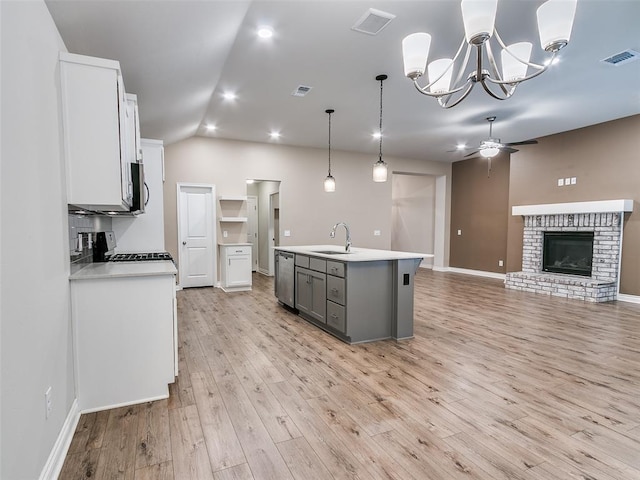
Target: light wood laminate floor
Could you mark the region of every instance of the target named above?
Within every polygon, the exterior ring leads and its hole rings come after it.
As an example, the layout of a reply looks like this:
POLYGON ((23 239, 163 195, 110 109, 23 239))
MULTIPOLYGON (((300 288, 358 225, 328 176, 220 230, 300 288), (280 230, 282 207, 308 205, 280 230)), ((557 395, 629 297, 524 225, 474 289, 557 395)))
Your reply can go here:
POLYGON ((178 291, 180 374, 167 400, 81 416, 60 479, 202 480, 285 479, 522 479, 640 479, 640 305, 624 303, 593 304, 508 290, 497 280, 421 270, 415 278, 415 339, 400 342, 388 341, 348 346, 279 306, 273 294, 273 279, 254 275, 254 291, 229 294, 210 288, 178 291))

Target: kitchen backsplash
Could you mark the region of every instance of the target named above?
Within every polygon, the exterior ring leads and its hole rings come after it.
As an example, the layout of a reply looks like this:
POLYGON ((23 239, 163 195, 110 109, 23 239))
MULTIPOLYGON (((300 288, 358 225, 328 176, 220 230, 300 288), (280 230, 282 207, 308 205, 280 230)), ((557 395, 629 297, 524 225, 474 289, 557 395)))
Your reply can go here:
POLYGON ((72 264, 79 263, 90 263, 92 260, 92 251, 89 244, 89 235, 85 234, 101 231, 107 231, 112 230, 112 221, 111 217, 103 216, 96 216, 69 214, 68 218, 69 232, 69 247, 70 261, 72 264), (82 234, 82 245, 80 246, 78 240, 78 234, 82 234))

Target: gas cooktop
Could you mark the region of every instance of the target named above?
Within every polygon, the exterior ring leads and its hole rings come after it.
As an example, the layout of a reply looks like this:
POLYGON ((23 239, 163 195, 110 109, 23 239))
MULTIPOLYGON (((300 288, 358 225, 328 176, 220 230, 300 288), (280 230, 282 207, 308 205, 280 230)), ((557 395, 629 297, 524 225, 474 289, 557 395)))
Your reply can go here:
POLYGON ((155 252, 151 253, 120 253, 109 256, 109 261, 119 262, 138 261, 153 261, 168 260, 172 261, 171 255, 167 252, 155 252))

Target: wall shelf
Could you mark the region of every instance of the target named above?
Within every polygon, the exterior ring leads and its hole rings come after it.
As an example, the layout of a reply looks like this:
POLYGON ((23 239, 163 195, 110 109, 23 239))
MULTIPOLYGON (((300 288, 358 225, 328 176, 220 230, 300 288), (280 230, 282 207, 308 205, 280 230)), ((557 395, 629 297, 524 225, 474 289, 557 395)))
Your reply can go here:
POLYGON ((247 241, 247 225, 248 221, 247 212, 247 196, 219 196, 217 203, 217 215, 218 243, 222 245, 242 243, 247 241))
POLYGON ((247 222, 249 218, 245 217, 219 217, 218 220, 220 222, 238 223, 247 222))

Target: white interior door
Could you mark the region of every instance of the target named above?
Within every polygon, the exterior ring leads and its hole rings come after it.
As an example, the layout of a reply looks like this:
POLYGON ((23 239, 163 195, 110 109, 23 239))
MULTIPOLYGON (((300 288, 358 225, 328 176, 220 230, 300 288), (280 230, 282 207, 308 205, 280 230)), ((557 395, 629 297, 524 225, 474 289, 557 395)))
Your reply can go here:
POLYGON ((257 271, 259 262, 259 251, 258 220, 258 201, 256 196, 247 196, 247 215, 248 219, 247 226, 247 241, 252 244, 252 258, 251 262, 252 264, 251 271, 257 271))
POLYGON ((178 247, 180 285, 184 288, 214 285, 216 269, 214 216, 215 212, 214 200, 215 196, 215 186, 209 185, 178 184, 178 222, 179 242, 178 247))

